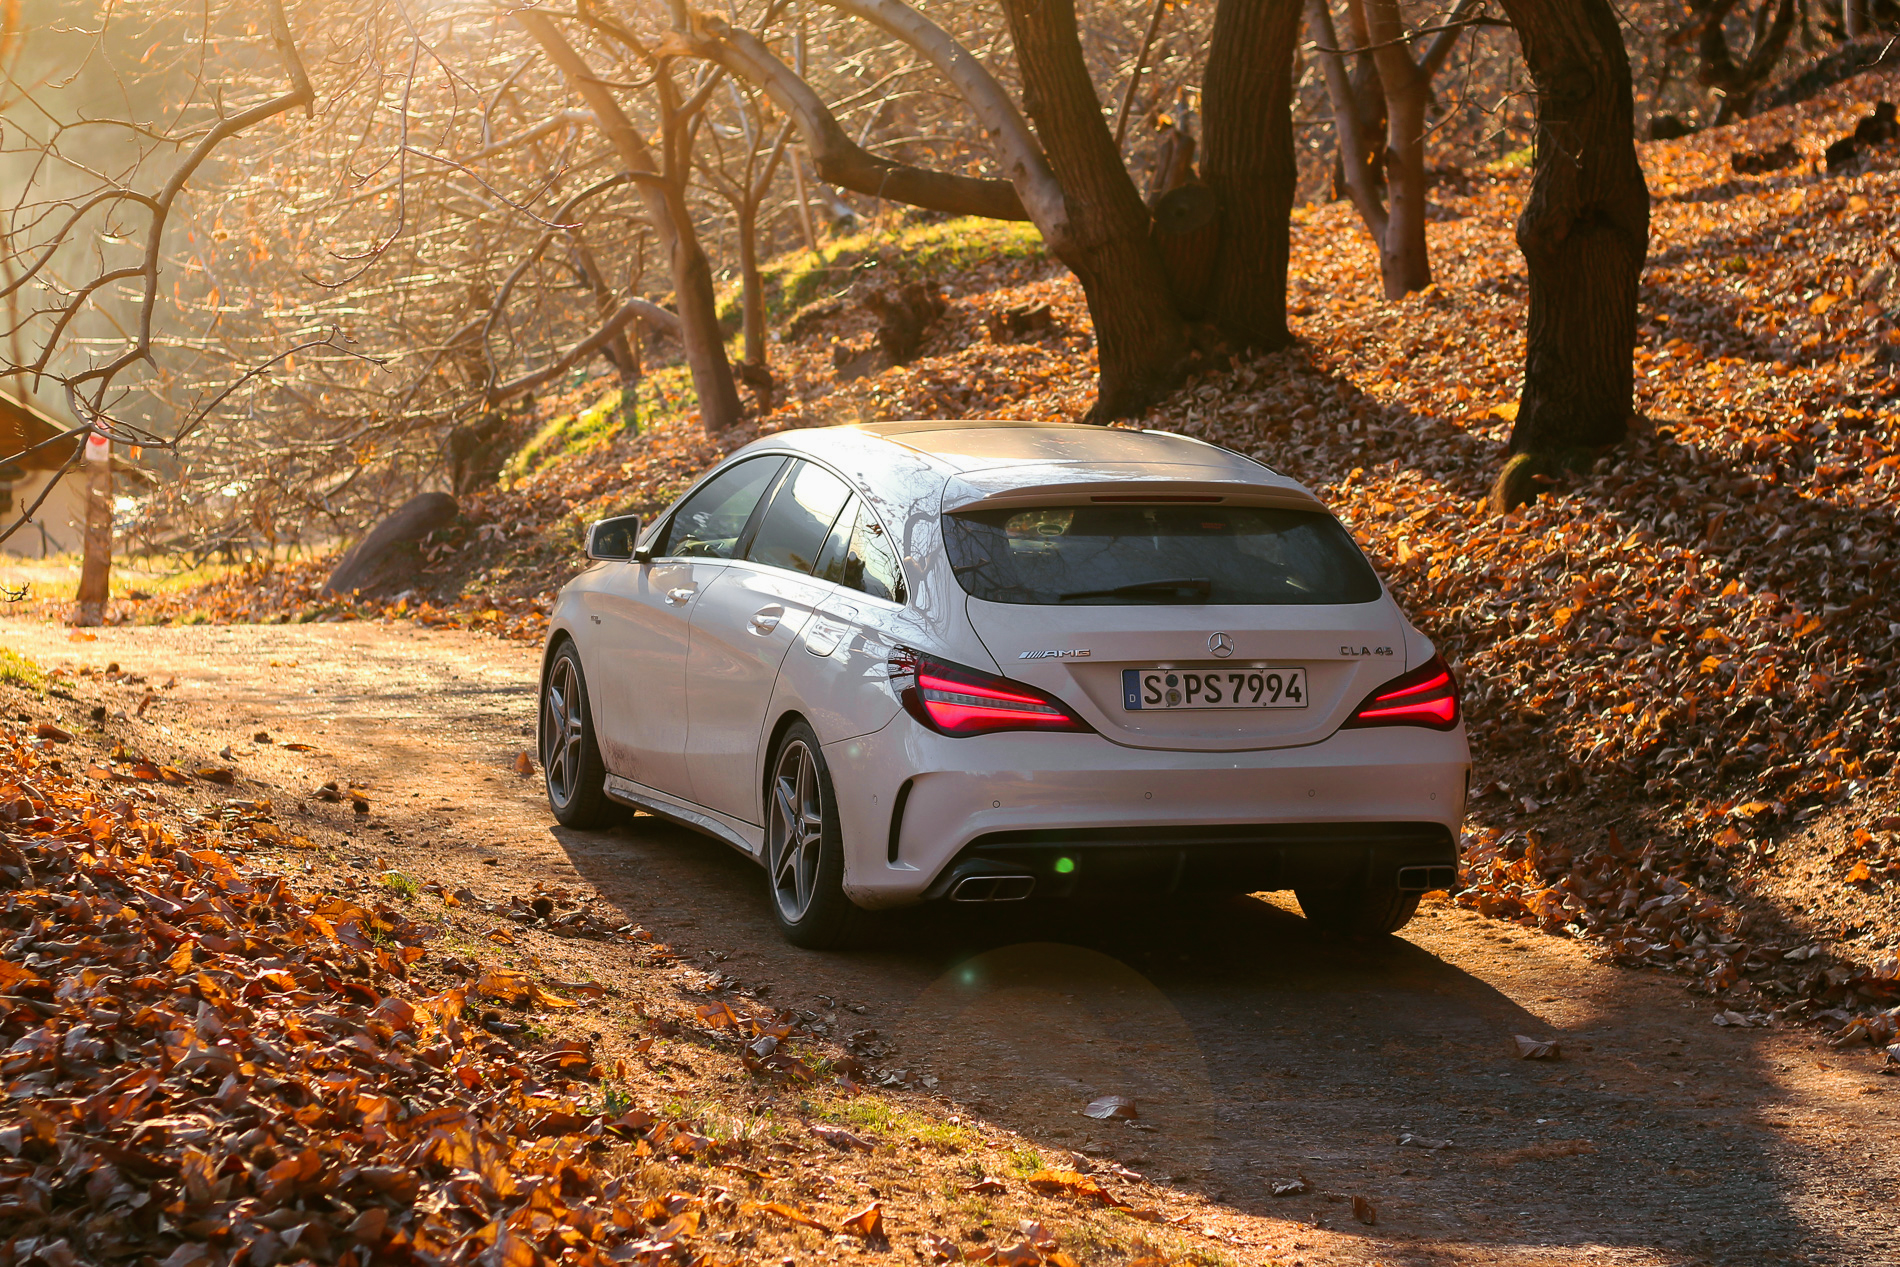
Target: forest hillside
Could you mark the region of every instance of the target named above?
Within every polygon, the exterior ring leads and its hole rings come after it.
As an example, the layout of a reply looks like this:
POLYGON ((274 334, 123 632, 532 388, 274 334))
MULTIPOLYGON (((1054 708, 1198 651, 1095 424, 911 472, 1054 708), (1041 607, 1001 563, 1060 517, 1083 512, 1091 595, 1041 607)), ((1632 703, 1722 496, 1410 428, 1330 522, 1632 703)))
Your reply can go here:
MULTIPOLYGON (((1894 799, 1900 628, 1894 601, 1900 469, 1900 144, 1870 149, 1846 170, 1829 171, 1823 154, 1879 101, 1900 97, 1900 73, 1869 73, 1741 123, 1640 147, 1654 207, 1637 355, 1640 424, 1586 476, 1548 480, 1540 499, 1501 517, 1485 507, 1517 398, 1525 291, 1512 226, 1529 181, 1523 161, 1434 172, 1430 232, 1437 284, 1401 301, 1378 298, 1376 260, 1345 201, 1296 210, 1289 301, 1297 345, 1266 356, 1211 353, 1187 386, 1131 425, 1181 431, 1248 452, 1319 489, 1359 536, 1414 617, 1453 659, 1464 684, 1479 763, 1463 903, 1520 923, 1587 937, 1620 962, 1670 967, 1747 1018, 1819 1016, 1861 1038, 1893 1043, 1900 990, 1900 805, 1894 799)), ((536 639, 554 589, 580 565, 583 526, 598 516, 659 510, 723 453, 775 429, 912 416, 1073 418, 1092 392, 1092 338, 1081 290, 1024 228, 941 219, 847 239, 769 267, 777 386, 771 412, 715 439, 702 433, 682 370, 658 369, 630 407, 615 380, 581 376, 539 398, 493 486, 464 499, 459 520, 432 535, 404 578, 346 600, 319 593, 333 557, 241 569, 184 594, 119 593, 113 618, 128 621, 411 619, 536 639), (879 358, 871 300, 909 285, 939 290, 944 306, 905 365, 879 358)))

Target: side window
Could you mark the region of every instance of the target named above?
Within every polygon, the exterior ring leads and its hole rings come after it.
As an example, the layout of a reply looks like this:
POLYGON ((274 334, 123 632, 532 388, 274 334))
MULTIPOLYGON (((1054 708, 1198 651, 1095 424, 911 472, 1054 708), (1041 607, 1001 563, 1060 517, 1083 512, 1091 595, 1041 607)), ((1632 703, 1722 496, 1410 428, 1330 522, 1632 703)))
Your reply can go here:
POLYGON ((824 468, 798 460, 778 485, 745 556, 756 563, 803 573, 811 573, 834 522, 851 496, 848 486, 824 468))
POLYGON ((872 596, 900 603, 907 601, 901 566, 889 536, 861 500, 854 499, 840 516, 825 546, 817 571, 819 578, 865 592, 872 596))
POLYGON ((654 557, 687 557, 732 558, 746 525, 764 493, 783 466, 784 458, 768 457, 741 462, 721 472, 695 492, 675 513, 654 543, 654 557))

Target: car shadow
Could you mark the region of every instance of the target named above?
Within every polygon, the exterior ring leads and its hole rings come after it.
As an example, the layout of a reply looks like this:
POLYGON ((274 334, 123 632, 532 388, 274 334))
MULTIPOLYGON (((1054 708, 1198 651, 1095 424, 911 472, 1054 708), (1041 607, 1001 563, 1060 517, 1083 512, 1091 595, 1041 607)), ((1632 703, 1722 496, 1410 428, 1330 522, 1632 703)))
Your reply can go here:
POLYGON ((1261 896, 906 910, 889 916, 871 944, 850 952, 806 952, 784 944, 770 915, 762 872, 733 850, 646 816, 609 833, 554 832, 577 872, 687 960, 732 975, 764 1003, 796 1010, 863 1058, 871 1078, 1013 1129, 1035 1142, 1042 1163, 1064 1164, 1069 1149, 1206 1198, 1213 1210, 1288 1220, 1355 1237, 1388 1263, 1434 1262, 1446 1242, 1486 1244, 1548 1262, 1587 1245, 1651 1252, 1664 1261, 1761 1262, 1827 1250, 1837 1232, 1801 1216, 1780 1143, 1759 1120, 1786 1100, 1758 1031, 1712 1029, 1671 981, 1591 964, 1572 943, 1525 936, 1439 902, 1397 938, 1360 943, 1317 935, 1290 908, 1261 896), (1104 1094, 1135 1101, 1133 1121, 1088 1119, 1083 1107, 1104 1094), (1520 1060, 1515 1035, 1557 1039, 1563 1059, 1520 1060), (1488 957, 1472 950, 1484 938, 1512 939, 1488 957), (1353 1197, 1369 1201, 1376 1224, 1355 1219, 1353 1197), (1485 964, 1482 977, 1438 951, 1485 964), (1275 1184, 1306 1187, 1275 1198, 1275 1184))

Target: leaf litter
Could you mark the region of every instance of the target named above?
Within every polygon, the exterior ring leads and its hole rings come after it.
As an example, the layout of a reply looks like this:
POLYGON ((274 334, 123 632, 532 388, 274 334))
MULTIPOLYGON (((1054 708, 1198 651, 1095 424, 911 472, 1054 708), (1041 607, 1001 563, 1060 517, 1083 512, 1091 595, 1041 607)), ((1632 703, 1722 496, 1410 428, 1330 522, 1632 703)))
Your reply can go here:
MULTIPOLYGON (((809 1147, 720 1126, 722 1109, 638 1104, 621 1089, 654 1040, 602 1042, 601 1013, 562 1027, 611 993, 597 983, 549 976, 532 957, 474 966, 440 952, 441 926, 379 887, 340 893, 292 875, 299 854, 262 799, 227 802, 217 814, 161 803, 147 788, 105 785, 58 769, 57 742, 0 722, 0 1202, 11 1236, 0 1262, 123 1262, 202 1267, 308 1259, 331 1263, 730 1264, 775 1244, 808 1253, 834 1229, 872 1249, 949 1261, 957 1241, 915 1225, 943 1217, 901 1185, 943 1147, 809 1123, 819 1139, 834 1131, 897 1198, 825 1209, 830 1183, 813 1190, 783 1164, 809 1147)), ((770 1101, 778 1086, 823 1103, 812 1040, 794 1012, 764 1012, 736 997, 650 1020, 651 1029, 726 1055, 770 1101)), ((1012 1261, 1075 1267, 1051 1216, 1033 1194, 997 1185, 982 1201, 1030 1215, 1012 1261)), ((539 926, 568 899, 554 888, 523 904, 539 926)), ((1120 1207, 1072 1212, 1071 1222, 1147 1212, 1120 1207)), ((605 940, 651 947, 643 930, 619 927, 605 940)), ((1114 1246, 1113 1233, 1089 1226, 1087 1243, 1114 1246)), ((461 889, 470 908, 506 907, 461 889)), ((1004 1252, 978 1244, 968 1257, 985 1262, 1004 1252)))
MULTIPOLYGON (((1775 1020, 1818 1022, 1855 1043, 1900 1037, 1900 843, 1890 827, 1825 873, 1794 875, 1808 823, 1893 813, 1900 674, 1893 607, 1900 486, 1900 179, 1891 145, 1845 176, 1820 171, 1820 152, 1900 80, 1880 69, 1740 124, 1639 147, 1654 200, 1636 363, 1638 417, 1633 440, 1506 517, 1484 511, 1521 385, 1525 283, 1512 232, 1529 176, 1509 164, 1438 171, 1430 236, 1437 284, 1399 302, 1380 299, 1376 256, 1346 203, 1297 209, 1288 304, 1299 346, 1266 356, 1210 357, 1187 386, 1134 424, 1198 435, 1249 453, 1319 488, 1361 537, 1404 604, 1459 669, 1479 768, 1457 901, 1492 917, 1587 940, 1612 962, 1667 970, 1775 1020), (1834 930, 1874 923, 1875 954, 1790 913, 1795 904, 1827 912, 1834 930), (1731 156, 1788 146, 1800 161, 1774 172, 1737 174, 1731 156), (1821 962, 1788 961, 1787 949, 1826 940, 1821 962)), ((958 277, 917 361, 842 383, 832 373, 834 348, 866 339, 870 319, 849 302, 818 338, 789 337, 774 349, 780 406, 723 436, 705 438, 690 412, 659 416, 597 448, 472 497, 462 527, 430 545, 424 563, 444 584, 389 599, 321 597, 322 560, 244 573, 125 612, 139 619, 400 619, 534 640, 556 588, 580 565, 578 525, 601 514, 656 511, 731 448, 776 429, 895 417, 1077 418, 1091 394, 1095 353, 1080 288, 1050 262, 1014 261, 958 277), (986 332, 999 313, 1048 310, 1033 336, 1001 343, 986 332)), ((587 384, 541 402, 551 415, 601 392, 587 384)))

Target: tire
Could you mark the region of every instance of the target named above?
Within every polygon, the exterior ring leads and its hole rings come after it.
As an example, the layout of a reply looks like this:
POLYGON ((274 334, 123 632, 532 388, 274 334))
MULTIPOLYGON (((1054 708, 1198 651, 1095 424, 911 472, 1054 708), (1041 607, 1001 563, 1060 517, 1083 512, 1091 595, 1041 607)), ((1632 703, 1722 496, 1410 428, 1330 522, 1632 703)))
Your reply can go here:
POLYGON ((1295 893, 1306 921, 1315 928, 1342 935, 1360 937, 1380 937, 1395 932, 1409 922, 1416 912, 1422 894, 1386 887, 1354 886, 1340 889, 1296 889, 1295 893))
POLYGON ((844 859, 833 783, 816 734, 802 720, 789 727, 772 754, 766 776, 766 863, 768 896, 782 935, 792 944, 807 949, 835 949, 855 944, 867 933, 872 917, 849 899, 843 891, 844 859))
POLYGON ((604 764, 595 735, 584 675, 576 645, 565 640, 552 658, 542 688, 540 723, 540 754, 548 800, 553 815, 562 826, 588 831, 608 825, 619 817, 619 807, 606 796, 604 764))

